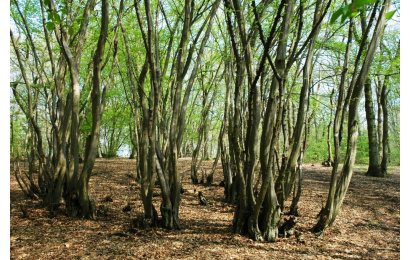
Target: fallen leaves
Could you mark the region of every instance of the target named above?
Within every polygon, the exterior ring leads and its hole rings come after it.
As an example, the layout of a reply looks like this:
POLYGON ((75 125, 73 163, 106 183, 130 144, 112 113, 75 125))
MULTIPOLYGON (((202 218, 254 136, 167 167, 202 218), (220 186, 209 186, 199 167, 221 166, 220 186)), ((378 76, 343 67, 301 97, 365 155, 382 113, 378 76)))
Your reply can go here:
MULTIPOLYGON (((280 238, 274 243, 263 243, 252 241, 247 237, 232 233, 232 223, 234 212, 234 206, 224 202, 224 188, 217 185, 223 180, 220 164, 215 174, 213 186, 191 185, 189 174, 183 175, 182 185, 186 191, 181 195, 180 217, 183 230, 168 230, 161 228, 146 229, 134 228, 134 232, 129 232, 132 220, 143 214, 139 186, 134 183, 130 184, 128 175, 135 169, 135 161, 122 158, 115 159, 97 159, 95 172, 90 181, 91 192, 102 214, 94 221, 71 218, 64 215, 64 204, 56 213, 54 218, 50 218, 46 209, 40 207, 40 202, 24 198, 13 176, 10 176, 10 193, 12 208, 10 215, 10 253, 12 259, 26 258, 31 259, 129 259, 152 258, 179 259, 306 259, 357 258, 398 259, 400 254, 400 177, 398 168, 387 178, 380 179, 366 177, 363 172, 355 173, 346 199, 335 223, 319 239, 308 230, 316 223, 316 216, 327 196, 330 174, 330 168, 307 166, 299 209, 300 216, 295 227, 295 236, 287 238, 280 238), (198 195, 200 190, 212 205, 199 206, 198 195), (18 205, 24 202, 31 219, 22 218, 23 214, 18 205), (121 210, 129 203, 130 211, 125 212, 121 210)), ((190 160, 182 159, 179 165, 181 173, 189 171, 190 160)), ((162 197, 154 197, 155 206, 158 210, 162 197)), ((212 168, 212 162, 202 162, 204 168, 212 168)), ((284 205, 288 209, 290 201, 284 205)))

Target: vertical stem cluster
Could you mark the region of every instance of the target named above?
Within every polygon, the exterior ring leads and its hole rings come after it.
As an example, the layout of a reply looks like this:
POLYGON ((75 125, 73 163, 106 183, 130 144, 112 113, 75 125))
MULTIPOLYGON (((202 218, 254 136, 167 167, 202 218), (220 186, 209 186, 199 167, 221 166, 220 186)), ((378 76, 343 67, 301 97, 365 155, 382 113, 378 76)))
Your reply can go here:
MULTIPOLYGON (((330 189, 326 205, 321 211, 319 215, 319 220, 313 230, 317 232, 322 232, 328 227, 332 225, 336 218, 339 211, 348 188, 353 171, 356 155, 358 131, 358 120, 357 115, 360 98, 364 88, 365 83, 369 73, 371 63, 375 55, 376 48, 380 41, 382 32, 386 21, 386 14, 390 6, 391 0, 384 0, 381 11, 380 11, 370 44, 368 45, 364 60, 356 80, 354 76, 350 84, 351 88, 347 94, 351 93, 349 100, 345 101, 349 108, 348 117, 348 130, 346 154, 342 170, 340 176, 336 178, 337 165, 337 161, 335 156, 335 163, 333 169, 330 189)), ((367 39, 364 36, 361 48, 363 48, 367 39)), ((338 102, 337 114, 341 110, 338 102)), ((377 9, 377 5, 375 5, 373 12, 377 9)), ((356 64, 358 64, 359 57, 357 57, 356 64)), ((336 116, 335 121, 340 118, 336 116)), ((334 135, 336 139, 339 135, 334 135)), ((349 47, 347 47, 346 54, 349 47)), ((365 30, 368 31, 369 27, 365 30)))

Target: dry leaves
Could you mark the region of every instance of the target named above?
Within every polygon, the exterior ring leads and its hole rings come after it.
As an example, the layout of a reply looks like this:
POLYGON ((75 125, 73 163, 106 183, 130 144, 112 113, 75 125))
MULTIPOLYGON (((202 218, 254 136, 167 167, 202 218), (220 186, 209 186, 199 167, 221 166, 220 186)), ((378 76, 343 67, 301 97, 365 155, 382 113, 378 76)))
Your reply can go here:
MULTIPOLYGON (((295 229, 302 234, 304 243, 298 243, 297 237, 280 238, 274 243, 261 243, 253 241, 245 236, 233 234, 231 230, 234 211, 234 207, 224 202, 223 187, 216 186, 223 179, 220 164, 214 178, 216 185, 208 187, 201 185, 195 186, 191 184, 189 175, 190 159, 180 159, 180 167, 185 191, 182 195, 180 214, 183 230, 177 231, 160 228, 130 232, 130 221, 144 212, 139 195, 139 186, 129 180, 135 170, 135 161, 122 158, 114 159, 97 159, 96 166, 90 185, 92 194, 100 210, 105 212, 95 221, 76 219, 65 216, 62 211, 58 212, 55 218, 50 218, 47 210, 39 206, 40 202, 23 198, 13 175, 10 176, 10 193, 12 207, 10 219, 10 253, 12 259, 138 259, 142 258, 187 259, 330 259, 334 258, 379 259, 398 259, 400 255, 400 183, 399 168, 395 168, 389 177, 382 179, 365 177, 363 170, 355 173, 341 211, 334 225, 326 231, 323 236, 317 237, 308 231, 315 223, 315 218, 326 198, 330 179, 330 169, 315 165, 308 164, 304 166, 304 183, 302 196, 299 206, 300 216, 295 229), (211 203, 207 206, 199 206, 198 195, 200 190, 211 203), (23 214, 18 206, 24 203, 31 218, 22 218, 23 214), (122 209, 129 203, 131 211, 123 213, 122 209)), ((213 162, 203 162, 201 166, 209 172, 213 162)), ((157 210, 160 202, 160 197, 154 197, 157 210)), ((159 189, 154 192, 159 194, 159 189)))

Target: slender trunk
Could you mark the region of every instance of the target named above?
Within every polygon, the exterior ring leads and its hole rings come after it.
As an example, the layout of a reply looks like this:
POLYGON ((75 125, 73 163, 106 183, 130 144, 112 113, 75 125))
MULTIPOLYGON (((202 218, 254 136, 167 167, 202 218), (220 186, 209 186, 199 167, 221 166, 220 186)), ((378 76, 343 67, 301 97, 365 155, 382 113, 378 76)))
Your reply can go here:
MULTIPOLYGON (((357 113, 361 95, 362 94, 365 82, 368 76, 371 64, 375 55, 376 48, 380 41, 381 36, 386 20, 385 16, 389 8, 391 0, 385 0, 379 15, 376 26, 361 69, 356 81, 353 80, 351 85, 353 86, 349 107, 348 130, 346 156, 341 174, 338 179, 336 184, 334 179, 336 175, 332 173, 331 187, 329 193, 328 200, 324 209, 323 207, 319 215, 319 220, 313 229, 316 232, 323 232, 328 227, 332 225, 338 214, 347 191, 353 171, 353 167, 355 162, 357 144, 358 130, 358 118, 357 113)), ((361 40, 366 41, 366 37, 361 40)), ((378 5, 376 5, 374 10, 375 11, 378 5)), ((336 161, 333 170, 334 170, 336 165, 336 161)))
POLYGON ((387 176, 387 170, 389 159, 389 123, 387 107, 387 98, 388 94, 387 87, 389 80, 389 76, 386 76, 384 80, 384 81, 381 93, 381 103, 383 114, 383 139, 382 143, 383 147, 383 155, 381 163, 381 171, 383 176, 387 176))
POLYGON ((79 180, 77 188, 78 198, 82 213, 81 215, 87 218, 94 219, 96 216, 96 211, 95 204, 89 193, 89 181, 96 157, 97 157, 99 140, 99 135, 102 117, 102 113, 103 105, 101 101, 101 70, 108 30, 109 18, 109 5, 108 0, 103 0, 102 5, 101 30, 95 54, 93 58, 94 65, 93 70, 92 104, 92 132, 89 144, 88 143, 86 158, 79 180))
MULTIPOLYGON (((245 181, 243 173, 242 160, 242 124, 241 120, 242 118, 242 112, 241 108, 242 104, 242 86, 244 78, 243 74, 245 70, 243 62, 239 53, 231 19, 231 13, 227 11, 232 9, 230 0, 224 0, 225 9, 225 16, 232 48, 232 52, 235 58, 236 69, 235 74, 236 74, 235 81, 233 107, 233 115, 229 124, 229 145, 230 157, 234 171, 235 178, 234 183, 232 186, 233 193, 239 192, 239 196, 233 222, 233 228, 235 233, 243 233, 245 221, 244 215, 246 211, 246 198, 243 196, 245 188, 245 181)), ((231 198, 234 202, 236 199, 236 195, 234 195, 235 198, 231 198)), ((230 172, 228 168, 228 175, 230 172)))
POLYGON ((145 215, 145 221, 148 226, 156 226, 157 218, 156 211, 152 204, 152 199, 156 169, 156 133, 157 115, 159 102, 160 80, 159 68, 158 66, 156 57, 158 53, 155 43, 157 39, 154 36, 155 32, 149 0, 145 0, 144 3, 148 32, 146 33, 144 29, 144 25, 140 16, 138 4, 134 5, 143 38, 147 56, 147 68, 149 68, 150 76, 150 92, 148 98, 148 105, 146 104, 143 80, 145 77, 140 78, 138 87, 140 99, 140 103, 143 111, 142 132, 140 152, 141 156, 147 159, 140 162, 141 186, 141 195, 143 203, 145 215))
POLYGON ((216 168, 220 158, 221 150, 223 139, 223 126, 221 126, 221 128, 220 132, 218 136, 217 153, 215 157, 214 161, 210 174, 207 176, 206 181, 207 185, 211 185, 213 182, 214 178, 214 174, 216 170, 216 168))
POLYGON ((208 128, 209 120, 208 119, 211 106, 217 92, 217 85, 216 80, 221 65, 219 65, 214 77, 209 81, 211 81, 209 85, 212 87, 214 85, 213 90, 209 89, 203 89, 203 98, 201 116, 199 125, 198 130, 198 135, 197 146, 193 152, 191 164, 191 180, 193 184, 198 184, 197 167, 197 160, 201 149, 202 141, 205 137, 205 142, 204 149, 203 158, 206 157, 206 148, 208 128), (209 98, 210 91, 212 91, 212 96, 209 98))
POLYGON ((168 228, 175 228, 180 229, 179 213, 180 197, 180 178, 178 168, 178 154, 179 150, 178 143, 178 134, 179 128, 177 125, 179 118, 181 109, 180 107, 182 87, 184 75, 184 69, 186 52, 189 33, 189 29, 191 25, 191 16, 192 0, 185 0, 184 15, 184 23, 181 35, 181 40, 179 45, 179 49, 176 62, 177 62, 176 77, 176 88, 172 99, 173 103, 169 138, 170 144, 169 167, 168 166, 170 182, 170 192, 172 207, 171 211, 168 214, 171 220, 168 224, 168 228))
MULTIPOLYGON (((179 149, 180 149, 185 131, 186 117, 186 110, 191 92, 194 82, 196 78, 197 72, 203 56, 206 44, 210 36, 212 27, 216 14, 218 8, 221 0, 218 0, 213 3, 213 5, 209 15, 209 21, 207 25, 207 29, 206 30, 199 49, 197 57, 186 87, 184 97, 181 105, 180 106, 180 112, 178 120, 178 126, 179 128, 177 136, 177 144, 179 149)), ((190 56, 192 56, 193 46, 191 46, 190 55, 189 53, 188 59, 186 63, 181 65, 187 66, 191 60, 190 56)), ((186 72, 185 68, 181 77, 183 78, 186 72)), ((196 39, 199 39, 199 33, 196 37, 196 39)), ((205 26, 205 22, 201 28, 201 29, 205 26)))
POLYGON ((333 96, 335 92, 335 88, 333 88, 333 89, 330 96, 330 118, 329 123, 327 127, 327 137, 328 155, 328 159, 329 167, 332 167, 334 162, 334 160, 332 150, 332 142, 331 138, 332 128, 333 111, 334 107, 333 102, 333 96))
POLYGON ((29 158, 29 177, 30 185, 29 192, 30 192, 29 196, 33 197, 34 195, 33 191, 38 190, 32 180, 32 175, 33 169, 35 165, 35 147, 37 148, 36 150, 39 160, 39 164, 40 168, 39 177, 48 172, 42 172, 43 167, 40 167, 45 160, 44 154, 42 146, 42 134, 37 122, 34 117, 33 104, 31 88, 31 85, 27 76, 24 64, 23 64, 19 48, 18 47, 17 42, 11 30, 10 31, 10 37, 12 41, 13 47, 15 51, 20 69, 22 75, 26 86, 28 100, 27 101, 28 111, 24 108, 25 106, 20 98, 17 92, 17 84, 13 84, 12 89, 17 103, 24 113, 26 117, 29 122, 29 131, 33 131, 37 137, 36 146, 34 143, 34 134, 31 135, 32 139, 30 145, 31 155, 27 158, 29 158))
POLYGON ((383 156, 383 146, 382 142, 383 138, 383 113, 381 101, 381 96, 382 86, 383 84, 380 78, 380 76, 377 76, 377 87, 376 91, 377 97, 377 131, 378 139, 377 137, 378 143, 378 147, 380 164, 383 156))
MULTIPOLYGON (((345 51, 343 67, 340 81, 339 90, 338 100, 337 104, 334 118, 333 131, 333 137, 335 153, 330 184, 330 187, 327 200, 326 206, 322 208, 319 214, 322 217, 325 213, 330 211, 333 207, 336 187, 338 176, 338 166, 340 161, 341 153, 341 145, 343 129, 343 112, 345 109, 344 100, 345 102, 345 86, 347 78, 348 69, 348 65, 350 57, 350 53, 351 45, 353 34, 353 27, 354 25, 352 19, 350 19, 349 26, 349 30, 347 43, 345 51)), ((318 223, 314 228, 314 230, 323 230, 326 228, 322 225, 326 224, 325 220, 320 219, 318 223)))
POLYGON ((382 177, 382 171, 381 173, 379 154, 378 148, 377 133, 375 113, 372 98, 371 80, 368 78, 364 86, 365 102, 365 108, 367 124, 368 132, 369 159, 369 166, 366 175, 376 177, 382 177))
POLYGON ((319 27, 312 36, 303 70, 303 85, 300 94, 298 114, 292 138, 292 146, 288 162, 285 168, 281 172, 278 181, 278 196, 281 207, 283 209, 285 200, 290 196, 296 177, 296 165, 299 154, 302 141, 302 135, 308 107, 308 102, 311 84, 311 74, 313 63, 313 57, 315 48, 316 40, 320 30, 321 25, 316 25, 319 23, 323 10, 321 1, 317 1, 314 16, 314 24, 319 27))
POLYGON ((232 71, 232 58, 226 58, 225 63, 225 79, 226 91, 225 98, 224 115, 223 120, 221 126, 221 130, 219 138, 220 151, 221 155, 221 161, 223 170, 224 182, 224 186, 225 202, 233 202, 231 198, 231 191, 232 179, 230 158, 229 154, 230 150, 229 151, 227 145, 225 141, 226 136, 229 132, 230 126, 231 128, 229 119, 230 117, 231 95, 232 71))
POLYGON ((193 184, 198 184, 197 167, 197 161, 201 149, 202 141, 206 132, 205 130, 208 114, 208 104, 210 104, 208 97, 210 89, 205 90, 204 88, 203 93, 203 98, 201 116, 199 125, 198 130, 198 136, 196 148, 194 150, 192 155, 191 166, 191 180, 193 184))
POLYGON ((296 183, 295 186, 294 193, 292 201, 290 208, 290 214, 297 216, 299 216, 298 208, 298 204, 301 196, 302 190, 302 178, 303 180, 302 168, 304 153, 307 147, 307 143, 309 128, 307 120, 305 123, 305 130, 303 144, 300 149, 300 153, 298 161, 298 181, 297 192, 296 189, 296 183))

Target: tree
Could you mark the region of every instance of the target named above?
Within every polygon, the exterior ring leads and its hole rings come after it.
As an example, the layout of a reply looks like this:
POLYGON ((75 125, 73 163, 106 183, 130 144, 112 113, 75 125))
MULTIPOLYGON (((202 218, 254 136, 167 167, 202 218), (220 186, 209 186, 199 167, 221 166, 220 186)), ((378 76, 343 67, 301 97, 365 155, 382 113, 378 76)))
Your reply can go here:
POLYGON ((214 76, 211 74, 210 82, 206 84, 208 87, 204 84, 202 77, 201 82, 203 94, 202 110, 199 124, 198 129, 198 139, 196 147, 193 152, 192 156, 191 167, 191 179, 193 184, 198 184, 197 169, 197 161, 199 153, 201 149, 202 140, 206 135, 207 131, 205 131, 206 127, 209 123, 208 117, 210 108, 217 92, 216 79, 217 78, 220 66, 219 66, 214 76), (212 95, 209 99, 209 95, 212 90, 212 95), (215 86, 212 88, 213 84, 215 86))
MULTIPOLYGON (((266 9, 268 2, 263 2, 257 7, 253 1, 251 10, 253 14, 255 27, 251 27, 250 33, 245 30, 245 17, 243 13, 245 9, 241 8, 238 1, 225 1, 225 11, 229 34, 237 68, 236 73, 234 100, 234 113, 232 117, 233 132, 230 140, 234 151, 231 160, 235 162, 236 180, 239 184, 238 189, 239 196, 234 219, 234 230, 238 233, 250 233, 251 237, 256 240, 275 241, 278 234, 277 230, 281 211, 276 193, 281 188, 280 198, 285 198, 283 191, 284 186, 278 183, 286 184, 289 190, 293 185, 294 177, 287 176, 283 170, 275 185, 275 171, 276 153, 275 148, 278 144, 279 139, 284 120, 283 111, 286 105, 285 88, 289 71, 292 66, 312 40, 317 32, 329 6, 329 2, 316 4, 316 18, 312 23, 312 28, 305 42, 298 47, 302 32, 303 4, 299 8, 299 17, 294 23, 298 24, 295 39, 289 51, 290 55, 286 61, 287 46, 294 5, 294 1, 282 1, 277 10, 277 14, 274 20, 269 21, 271 30, 267 39, 264 38, 264 32, 260 22, 266 9), (267 61, 273 73, 270 87, 266 98, 267 102, 265 110, 261 109, 261 90, 257 85, 267 61), (259 157, 262 176, 262 183, 256 199, 254 193, 254 179, 258 141, 257 140, 262 111, 264 113, 260 143, 259 157), (264 49, 259 58, 259 65, 255 70, 253 62, 255 54, 252 50, 256 41, 258 35, 264 49), (277 44, 275 64, 272 60, 270 50, 273 44, 274 34, 281 31, 277 44), (234 17, 239 33, 239 42, 236 41, 230 10, 233 10, 234 17), (242 115, 241 103, 244 96, 247 106, 246 114, 242 115), (246 94, 242 93, 242 85, 245 80, 248 86, 246 94), (280 16, 284 9, 284 17, 279 27, 280 16), (243 51, 243 56, 238 52, 239 46, 243 51), (241 131, 246 132, 246 138, 242 137, 241 131), (246 77, 241 77, 246 70, 246 77), (241 122, 241 117, 247 119, 241 122), (241 64, 245 61, 245 66, 241 64)), ((294 132, 293 154, 292 158, 298 155, 300 145, 298 141, 302 133, 302 128, 294 132)), ((307 102, 303 101, 300 105, 300 111, 298 117, 301 117, 299 124, 303 127, 303 119, 306 109, 307 102)), ((306 99, 306 94, 309 88, 307 83, 301 95, 302 100, 306 99)), ((309 66, 305 72, 310 73, 309 66)))
MULTIPOLYGON (((150 72, 151 90, 149 96, 149 114, 147 109, 143 117, 146 121, 142 126, 142 142, 149 142, 149 164, 148 169, 139 167, 142 178, 142 189, 144 205, 144 209, 146 213, 146 218, 153 218, 151 198, 155 171, 157 173, 161 188, 161 192, 163 200, 161 207, 161 212, 163 225, 168 228, 180 228, 179 218, 180 192, 180 179, 177 165, 177 161, 184 133, 186 108, 199 64, 212 27, 212 22, 220 1, 213 3, 209 16, 203 23, 189 51, 187 47, 191 27, 206 7, 203 4, 194 14, 194 7, 191 0, 186 0, 183 8, 184 18, 179 47, 176 53, 173 66, 176 68, 176 76, 169 82, 173 88, 171 92, 171 120, 169 129, 169 148, 163 149, 167 160, 165 164, 163 163, 161 150, 156 148, 156 123, 158 119, 157 114, 159 110, 159 106, 160 96, 162 92, 162 76, 159 67, 159 54, 157 33, 158 25, 154 27, 149 0, 144 2, 145 7, 148 33, 144 32, 144 24, 140 15, 138 5, 135 6, 140 27, 142 34, 147 55, 147 65, 150 72), (207 24, 207 29, 201 43, 197 58, 185 90, 184 98, 182 100, 182 89, 185 77, 193 57, 195 45, 198 41, 202 30, 207 24), (168 171, 169 180, 166 177, 166 171, 168 171)), ((140 100, 142 104, 146 95, 141 90, 140 95, 140 100)), ((140 148, 140 155, 141 157, 147 148, 140 148)), ((145 165, 144 161, 139 165, 145 165)), ((144 147, 141 143, 139 147, 144 147)))
MULTIPOLYGON (((374 57, 377 46, 380 40, 383 29, 386 22, 386 14, 390 5, 391 0, 385 0, 379 13, 372 38, 366 52, 362 66, 359 68, 360 58, 366 44, 367 37, 363 37, 355 64, 355 72, 360 71, 358 74, 354 73, 353 79, 351 80, 344 107, 346 107, 343 111, 349 106, 348 123, 348 131, 346 155, 340 176, 336 180, 337 168, 338 164, 334 163, 330 189, 326 205, 319 214, 319 220, 313 230, 317 232, 322 232, 328 227, 332 225, 339 211, 348 188, 353 171, 353 167, 355 162, 358 131, 358 125, 357 114, 360 97, 364 87, 365 82, 368 76, 370 67, 374 57)), ((371 28, 371 24, 376 18, 377 9, 378 5, 376 3, 373 8, 365 34, 367 36, 371 28)), ((337 114, 341 108, 338 102, 337 114)), ((348 46, 346 50, 350 48, 348 46)))
MULTIPOLYGON (((30 26, 20 9, 17 1, 13 2, 24 25, 24 30, 28 37, 28 42, 33 52, 34 60, 37 65, 34 80, 35 85, 41 86, 47 99, 45 106, 48 110, 50 120, 52 138, 50 140, 47 132, 48 155, 44 152, 42 130, 34 117, 33 102, 30 79, 27 75, 18 44, 11 30, 10 33, 14 49, 19 61, 19 66, 27 91, 28 107, 27 116, 36 134, 36 152, 34 156, 38 159, 39 167, 38 192, 43 199, 43 203, 52 211, 59 206, 61 196, 65 200, 68 214, 74 216, 82 216, 86 218, 95 218, 95 205, 89 193, 88 183, 96 156, 99 139, 99 129, 105 101, 105 94, 113 77, 113 65, 104 90, 101 90, 101 78, 102 64, 109 23, 109 12, 108 1, 103 1, 101 9, 101 29, 98 35, 99 39, 94 54, 93 67, 91 95, 92 103, 92 132, 87 143, 84 165, 80 172, 79 163, 79 132, 81 120, 80 113, 84 109, 84 105, 80 107, 81 94, 80 80, 81 74, 80 65, 91 13, 95 5, 94 1, 88 1, 83 9, 82 20, 74 20, 77 14, 68 11, 77 12, 82 9, 75 9, 55 5, 53 0, 44 2, 40 1, 41 10, 35 9, 43 16, 42 25, 50 63, 46 64, 37 53, 37 47, 33 39, 30 26), (52 49, 52 38, 48 31, 53 31, 62 55, 58 57, 58 66, 54 63, 56 59, 52 49), (69 74, 69 89, 65 89, 66 83, 66 73, 69 74), (47 10, 49 22, 45 19, 47 10), (50 87, 51 93, 47 92, 50 87), (61 17, 69 19, 73 20, 66 20, 61 17), (70 25, 65 23, 69 21, 70 25)), ((114 36, 113 41, 113 64, 116 60, 116 45, 114 36)), ((19 96, 17 85, 13 85, 14 96, 19 96)), ((24 102, 20 99, 19 104, 20 108, 26 111, 24 102)), ((86 83, 91 74, 88 72, 86 83)), ((91 73, 91 67, 86 71, 91 73)), ((117 18, 121 20, 121 15, 117 18)))
POLYGON ((383 176, 380 163, 377 136, 376 119, 373 102, 371 84, 371 80, 367 79, 364 85, 365 101, 366 120, 367 120, 369 147, 369 166, 368 170, 366 174, 370 176, 379 177, 383 176))
POLYGON ((355 162, 366 162, 369 155, 369 175, 385 176, 390 162, 399 152, 399 115, 398 62, 400 54, 397 30, 385 25, 395 12, 388 12, 391 1, 357 0, 350 3, 323 1, 268 0, 256 1, 227 0, 221 1, 194 1, 172 2, 151 0, 137 1, 61 1, 47 0, 33 1, 13 0, 10 9, 13 26, 10 31, 12 55, 10 147, 14 160, 27 158, 30 170, 25 174, 15 167, 15 175, 25 195, 40 199, 53 213, 63 198, 68 215, 94 219, 97 213, 88 185, 96 158, 100 152, 104 156, 116 156, 121 148, 128 149, 135 161, 137 181, 141 184, 140 193, 144 210, 143 226, 163 226, 169 229, 180 229, 181 177, 177 164, 180 156, 191 156, 191 180, 196 185, 201 161, 216 154, 212 170, 206 181, 211 184, 219 158, 222 162, 226 201, 236 205, 233 221, 234 233, 247 234, 255 241, 276 241, 283 213, 298 215, 298 202, 302 195, 303 160, 327 160, 333 168, 326 206, 321 210, 315 231, 322 232, 335 221, 347 191, 355 162), (161 206, 155 206, 153 195, 156 180, 161 189, 161 206), (367 122, 367 131, 361 116, 365 111, 367 122), (292 203, 288 209, 287 202, 292 196, 292 203), (342 172, 337 169, 343 160, 342 172), (341 24, 334 24, 340 18, 341 24))

